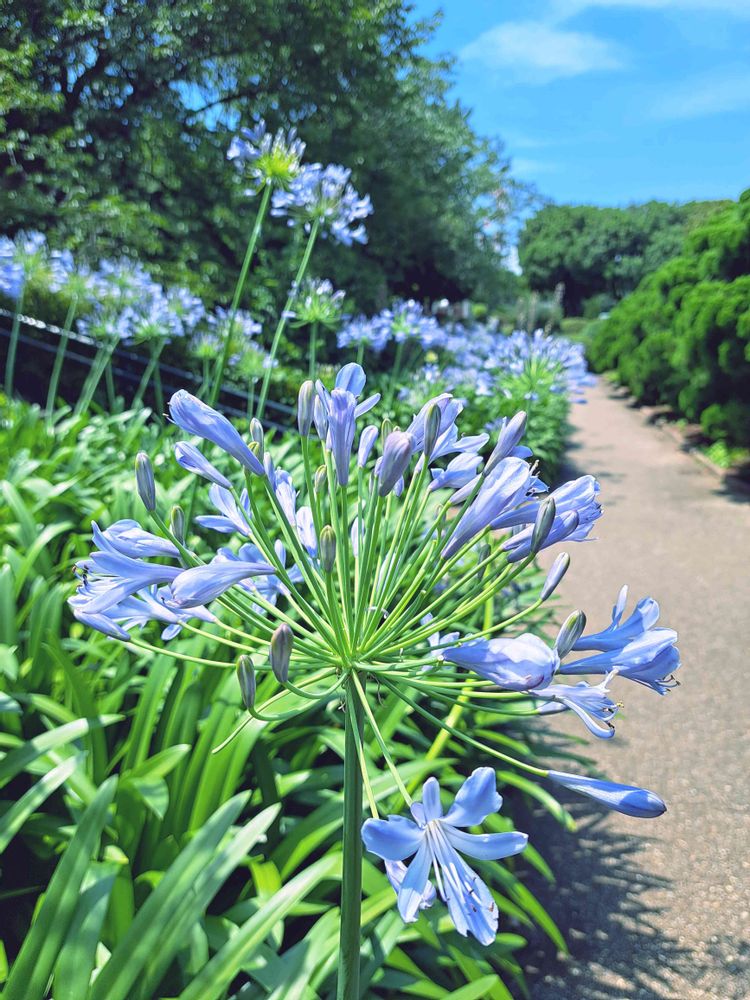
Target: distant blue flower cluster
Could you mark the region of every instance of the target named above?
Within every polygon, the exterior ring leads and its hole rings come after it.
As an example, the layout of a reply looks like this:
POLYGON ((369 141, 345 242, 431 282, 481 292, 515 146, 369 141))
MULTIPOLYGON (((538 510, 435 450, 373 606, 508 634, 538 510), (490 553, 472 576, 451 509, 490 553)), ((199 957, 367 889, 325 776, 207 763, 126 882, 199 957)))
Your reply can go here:
POLYGON ((360 196, 350 182, 351 170, 340 165, 315 163, 303 166, 287 188, 278 188, 273 193, 271 214, 278 217, 286 217, 290 226, 301 223, 307 233, 315 222, 319 224, 323 235, 330 234, 334 240, 347 246, 355 242, 363 244, 367 242, 367 234, 362 220, 372 214, 372 205, 369 196, 360 196))
POLYGON ((0 293, 15 301, 19 300, 27 282, 33 279, 44 280, 51 291, 56 292, 64 286, 74 269, 72 254, 68 250, 50 252, 44 235, 36 231, 20 231, 13 240, 5 236, 0 236, 0 293))
POLYGON ((446 346, 448 333, 438 322, 436 318, 426 313, 422 305, 414 300, 396 300, 390 308, 384 310, 372 317, 358 316, 348 321, 339 332, 337 340, 340 349, 362 344, 379 354, 389 342, 403 343, 412 339, 418 341, 424 350, 434 349, 446 346))

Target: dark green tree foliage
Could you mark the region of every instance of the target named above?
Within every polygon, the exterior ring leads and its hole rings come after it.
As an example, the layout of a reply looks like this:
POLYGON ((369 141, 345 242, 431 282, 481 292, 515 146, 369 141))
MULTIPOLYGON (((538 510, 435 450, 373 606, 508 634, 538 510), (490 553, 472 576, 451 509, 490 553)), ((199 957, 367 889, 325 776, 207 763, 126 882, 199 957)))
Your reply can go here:
POLYGON ((686 233, 724 206, 726 202, 697 202, 681 205, 653 201, 623 209, 588 206, 547 205, 526 222, 519 239, 519 256, 526 280, 532 289, 542 292, 551 290, 560 282, 565 283, 565 309, 568 314, 580 315, 589 299, 596 303, 596 312, 632 291, 644 277, 665 261, 679 253, 686 233))
POLYGON ((599 325, 590 347, 590 359, 597 370, 613 369, 639 400, 649 403, 666 403, 691 420, 700 422, 708 436, 741 445, 750 445, 750 191, 746 191, 741 198, 686 237, 682 254, 657 269, 599 325))
MULTIPOLYGON (((235 277, 254 209, 224 156, 232 130, 262 114, 272 126, 295 124, 308 145, 307 159, 350 165, 356 188, 371 195, 375 209, 368 248, 359 253, 327 245, 315 268, 352 287, 362 306, 383 302, 387 293, 477 295, 490 299, 498 286, 500 254, 493 238, 507 213, 510 185, 501 153, 476 137, 462 108, 447 99, 450 63, 428 61, 417 52, 433 26, 414 22, 405 0, 34 0, 4 0, 0 13, 0 202, 4 232, 33 226, 96 259, 128 250, 156 267, 167 280, 186 282, 205 295, 226 296, 235 277)), ((279 226, 259 265, 271 284, 286 284, 289 235, 279 226)))

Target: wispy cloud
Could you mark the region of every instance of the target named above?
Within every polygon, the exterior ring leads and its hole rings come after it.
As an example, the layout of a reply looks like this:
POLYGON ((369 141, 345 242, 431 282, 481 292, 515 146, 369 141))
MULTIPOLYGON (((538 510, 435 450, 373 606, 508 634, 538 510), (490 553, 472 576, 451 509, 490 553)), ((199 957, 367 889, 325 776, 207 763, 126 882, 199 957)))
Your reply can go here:
POLYGON ((724 14, 746 19, 750 19, 750 0, 552 0, 551 9, 552 16, 557 20, 565 20, 575 15, 594 8, 612 8, 669 11, 679 12, 692 11, 702 11, 714 14, 724 14))
POLYGON ((705 74, 685 80, 672 90, 667 92, 654 103, 650 115, 657 120, 687 120, 746 110, 750 108, 750 72, 743 68, 732 70, 723 70, 719 73, 705 74))
POLYGON ((546 83, 559 78, 572 77, 595 71, 609 71, 623 68, 625 61, 622 51, 612 42, 589 33, 563 29, 542 21, 506 21, 485 31, 461 50, 459 56, 467 63, 472 63, 497 75, 512 74, 513 78, 529 82, 546 83))

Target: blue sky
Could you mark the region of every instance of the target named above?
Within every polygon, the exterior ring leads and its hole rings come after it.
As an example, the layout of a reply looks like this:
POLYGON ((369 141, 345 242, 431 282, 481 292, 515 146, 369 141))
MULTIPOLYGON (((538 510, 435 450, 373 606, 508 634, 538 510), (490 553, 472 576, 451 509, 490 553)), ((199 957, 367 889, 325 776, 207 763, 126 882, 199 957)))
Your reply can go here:
POLYGON ((429 55, 449 53, 457 57, 455 95, 472 110, 472 121, 480 134, 502 137, 513 162, 513 174, 556 201, 617 205, 654 198, 677 201, 738 196, 750 183, 750 0, 441 0, 414 0, 416 17, 444 10, 443 23, 427 49, 429 55))

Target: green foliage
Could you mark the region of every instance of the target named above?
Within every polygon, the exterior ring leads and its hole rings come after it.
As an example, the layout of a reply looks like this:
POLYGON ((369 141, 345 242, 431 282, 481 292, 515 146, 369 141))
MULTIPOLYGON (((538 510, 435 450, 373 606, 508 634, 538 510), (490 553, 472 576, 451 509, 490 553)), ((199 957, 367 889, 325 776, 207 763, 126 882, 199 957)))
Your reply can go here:
MULTIPOLYGON (((323 250, 320 271, 348 288, 362 308, 381 307, 389 293, 497 299, 505 280, 497 241, 515 188, 501 150, 476 137, 465 110, 448 96, 452 64, 420 54, 435 22, 416 22, 405 0, 318 0, 290 5, 274 0, 174 0, 120 4, 89 0, 82 6, 69 0, 7 0, 0 13, 0 212, 10 234, 20 227, 41 229, 57 243, 100 258, 127 252, 157 267, 161 279, 190 286, 210 301, 228 299, 255 210, 225 152, 233 130, 263 114, 272 126, 295 124, 308 146, 308 159, 349 165, 358 190, 371 194, 375 210, 366 251, 356 256, 330 242, 323 250)), ((253 284, 287 286, 290 236, 283 230, 255 269, 264 279, 253 284)), ((243 304, 257 311, 264 303, 251 300, 243 304)))
POLYGON ((671 404, 681 416, 701 424, 708 437, 743 446, 750 442, 750 192, 745 192, 738 201, 688 236, 683 253, 655 271, 599 325, 589 347, 590 362, 599 370, 613 369, 640 401, 671 404))
POLYGON ((525 278, 532 290, 549 291, 561 281, 565 286, 565 313, 593 318, 634 289, 645 276, 679 252, 686 234, 722 209, 727 202, 696 202, 680 205, 652 201, 622 209, 579 205, 547 205, 529 219, 520 234, 518 251, 525 278))
MULTIPOLYGON (((215 658, 215 665, 175 663, 167 646, 152 654, 107 639, 71 620, 65 601, 72 589, 71 564, 88 550, 88 519, 105 523, 134 514, 137 502, 128 461, 140 446, 151 453, 165 504, 183 498, 189 479, 169 460, 169 430, 154 429, 133 414, 65 419, 52 427, 35 407, 6 403, 0 433, 0 741, 0 850, 3 854, 2 943, 10 965, 3 995, 28 1000, 144 1000, 163 995, 188 1000, 237 996, 243 985, 254 996, 283 1000, 327 995, 334 975, 338 940, 343 737, 335 704, 286 725, 251 723, 223 752, 212 753, 244 716, 232 667, 235 649, 220 645, 212 630, 175 639, 184 653, 215 658)), ((486 950, 455 934, 447 916, 421 916, 417 924, 404 926, 394 909, 393 892, 381 869, 366 861, 364 870, 363 987, 366 996, 511 996, 506 982, 525 990, 517 953, 529 928, 540 926, 556 948, 565 948, 559 931, 512 866, 482 865, 482 873, 493 889, 505 926, 494 947, 486 950)), ((423 759, 437 732, 417 723, 406 705, 383 690, 374 709, 406 781, 421 781, 427 769, 439 769, 442 784, 454 790, 475 762, 462 744, 450 738, 434 761, 423 759)), ((460 722, 496 746, 532 760, 560 753, 519 718, 478 712, 460 722)), ((499 779, 509 800, 533 797, 567 826, 573 821, 549 793, 515 773, 501 772, 499 779)), ((393 779, 371 772, 376 799, 396 803, 393 779)), ((552 878, 540 854, 529 848, 525 861, 552 878)), ((508 809, 488 826, 495 833, 512 827, 508 809)))

